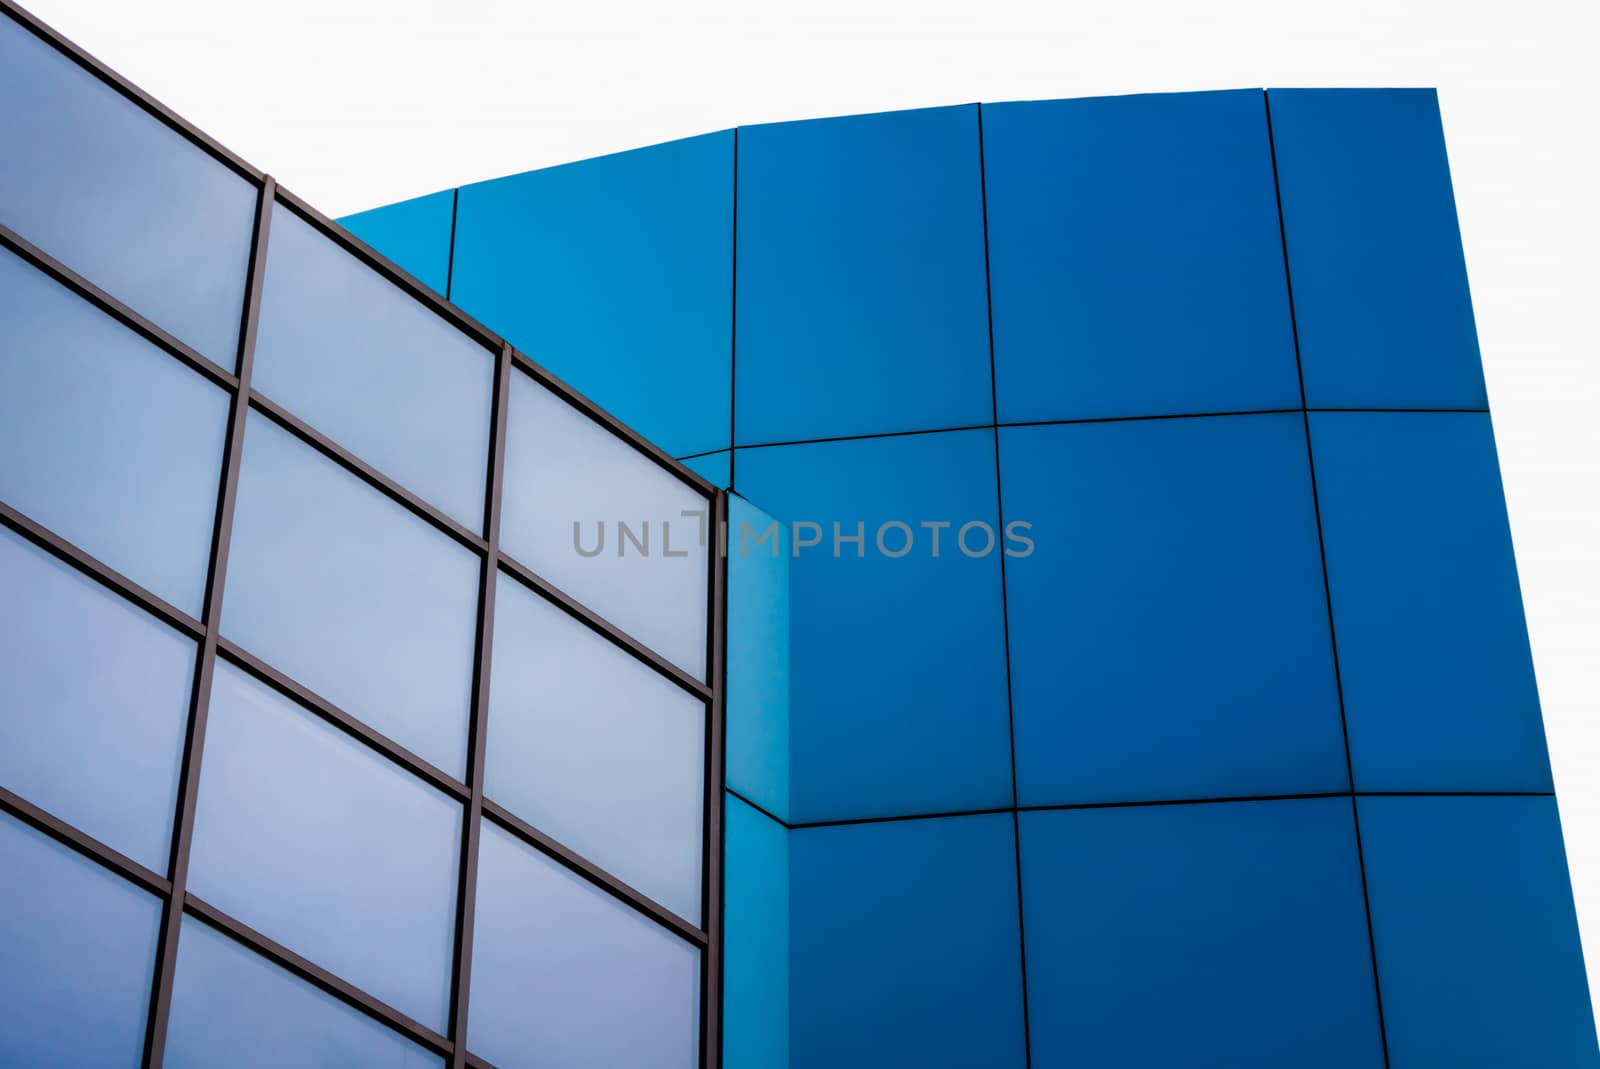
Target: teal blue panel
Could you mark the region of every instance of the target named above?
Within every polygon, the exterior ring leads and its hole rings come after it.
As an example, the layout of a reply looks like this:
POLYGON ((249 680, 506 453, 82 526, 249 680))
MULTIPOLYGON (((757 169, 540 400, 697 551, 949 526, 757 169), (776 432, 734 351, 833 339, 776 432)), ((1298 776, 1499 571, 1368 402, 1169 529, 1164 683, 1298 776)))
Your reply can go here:
POLYGON ((448 296, 450 258, 455 208, 456 190, 446 190, 343 217, 338 221, 358 237, 440 294, 448 296))
POLYGON ((732 453, 727 449, 680 460, 684 465, 704 478, 718 488, 729 488, 732 483, 732 453))
POLYGON ((724 914, 724 1005, 723 1064, 726 1069, 783 1069, 789 1065, 789 921, 789 830, 730 794, 725 805, 724 914))
POLYGON ((790 708, 789 617, 790 541, 787 528, 739 496, 729 495, 726 721, 726 785, 784 820, 789 819, 790 708))

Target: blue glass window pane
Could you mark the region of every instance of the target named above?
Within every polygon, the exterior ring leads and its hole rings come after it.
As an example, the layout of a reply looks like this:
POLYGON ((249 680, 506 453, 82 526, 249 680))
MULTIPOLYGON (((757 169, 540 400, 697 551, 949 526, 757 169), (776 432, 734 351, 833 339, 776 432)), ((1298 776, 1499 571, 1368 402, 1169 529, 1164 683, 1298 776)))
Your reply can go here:
POLYGON ((0 498, 192 616, 201 616, 228 413, 226 393, 6 251, 0 251, 0 326, 7 340, 0 350, 0 498))
POLYGON ((1383 1069, 1383 1058, 1350 800, 1337 799, 1114 808, 1022 813, 1020 831, 1033 1069, 1170 1069, 1177 1066, 1226 1066, 1241 1069, 1383 1069))
POLYGON ((470 529, 482 531, 494 358, 489 351, 344 250, 289 209, 276 210, 270 236, 252 386, 470 529))
POLYGON ((4 968, 0 970, 0 1065, 19 1066, 138 1067, 142 1062, 146 1016, 160 920, 159 900, 90 861, 0 813, 0 945, 4 946, 4 968))
POLYGON ((791 1028, 793 1065, 837 1069, 879 1069, 884 1066, 982 1066, 988 1069, 1019 1069, 1025 1062, 1013 818, 1009 814, 861 824, 797 830, 791 834, 791 1028))
POLYGON ((700 953, 696 948, 497 827, 485 823, 481 838, 471 984, 470 1049, 503 1069, 550 1066, 566 1069, 691 1069, 698 1064, 698 1038, 700 953))
POLYGON ((203 923, 186 917, 182 925, 164 1064, 169 1069, 207 1069, 224 1065, 240 1069, 419 1069, 442 1066, 444 1060, 421 1049, 360 1012, 280 968, 203 923))
POLYGON ((470 185, 460 190, 452 299, 575 388, 670 453, 683 455, 730 447, 733 232, 733 134, 725 131, 470 185))
POLYGON ((725 450, 681 460, 683 464, 716 487, 723 488, 730 487, 732 480, 731 451, 725 450))
POLYGON ((709 500, 621 439, 520 372, 512 376, 505 460, 502 544, 507 553, 616 626, 699 678, 706 671, 709 500), (633 541, 622 533, 624 523, 633 541))
MULTIPOLYGON (((790 819, 808 821, 982 809, 1012 804, 1012 781, 993 435, 985 430, 739 450, 737 460, 741 493, 760 508, 792 525, 790 578, 790 819), (968 523, 986 523, 996 539, 988 554, 970 557, 959 549, 959 530, 968 523), (878 532, 889 521, 909 526, 910 548, 903 556, 888 556, 876 546, 878 532), (841 538, 862 534, 863 546, 834 541, 835 523, 841 538)), ((883 543, 892 554, 904 551, 907 532, 887 527, 883 543)), ((979 527, 969 530, 966 544, 976 554, 987 542, 979 527)))
POLYGON ((192 893, 428 1026, 442 1031, 448 1006, 462 807, 287 699, 226 664, 217 665, 206 734, 189 879, 192 893))
POLYGON ((441 295, 448 296, 452 236, 456 191, 450 189, 340 218, 338 222, 356 236, 441 295))
POLYGON ((1270 90, 1272 126, 1306 395, 1311 407, 1483 408, 1487 403, 1436 95, 1432 89, 1381 90, 1270 90))
POLYGON ((737 495, 729 495, 729 521, 726 650, 726 785, 782 819, 790 819, 790 565, 793 544, 787 527, 737 495))
POLYGON ((543 831, 692 922, 700 923, 705 726, 704 703, 514 580, 501 576, 498 583, 486 763, 486 794, 543 831))
POLYGON ((1259 90, 1225 92, 1143 95, 984 106, 983 114, 998 411, 1001 422, 1247 410, 1301 406, 1263 95, 1259 90))
POLYGON ((7 531, 0 531, 0 668, 6 696, 0 719, 0 784, 152 870, 166 871, 175 798, 192 686, 196 646, 124 599, 7 531))
POLYGON ((992 411, 977 108, 967 106, 744 127, 739 130, 737 380, 737 444, 781 442, 836 436, 988 424, 992 411))
POLYGON ((725 798, 726 836, 724 867, 724 957, 723 1064, 742 1069, 789 1069, 790 1029, 789 965, 790 961, 789 830, 730 794, 725 798))
POLYGON ((0 157, 0 222, 218 364, 230 370, 234 367, 257 196, 255 187, 8 17, 0 20, 0 97, 9 103, 0 113, 0 141, 9 147, 0 157))
POLYGON ((1319 413, 1310 418, 1355 784, 1363 791, 1549 791, 1552 785, 1531 658, 1489 416, 1469 413, 1319 413))
POLYGON ((1019 801, 1025 805, 1321 792, 1347 789, 1348 783, 1303 422, 1298 414, 1175 420, 1151 420, 1002 429, 1001 440, 1006 520, 1032 523, 1033 554, 1006 561, 1019 801))
POLYGON ((1554 797, 1364 797, 1359 800, 1362 841, 1391 1065, 1448 1066, 1452 1069, 1498 1069, 1505 1066, 1595 1066, 1600 1057, 1554 797))
POLYGON ((480 563, 476 555, 263 418, 252 413, 247 425, 221 632, 321 695, 446 771, 464 775, 480 563))

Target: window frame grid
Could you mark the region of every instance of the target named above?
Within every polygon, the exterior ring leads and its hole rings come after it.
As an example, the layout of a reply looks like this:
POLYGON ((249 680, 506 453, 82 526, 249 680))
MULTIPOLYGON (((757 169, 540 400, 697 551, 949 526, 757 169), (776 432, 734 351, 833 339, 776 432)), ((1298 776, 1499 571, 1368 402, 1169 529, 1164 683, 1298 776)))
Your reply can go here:
POLYGON ((697 679, 498 549, 510 373, 525 373, 706 499, 718 540, 706 548, 719 556, 727 493, 716 488, 342 228, 116 74, 11 0, 0 0, 0 11, 257 187, 257 205, 235 373, 223 369, 2 224, 0 243, 39 270, 227 392, 230 408, 202 619, 194 618, 1 501, 0 524, 199 643, 168 870, 158 874, 2 786, 0 810, 161 899, 162 914, 142 1062, 151 1069, 162 1064, 182 917, 194 918, 444 1059, 451 1069, 492 1064, 467 1052, 464 1040, 470 1006, 471 940, 479 831, 485 819, 701 950, 700 1069, 720 1066, 723 720, 726 560, 713 557, 707 587, 707 680, 697 679), (450 1036, 427 1027, 187 891, 186 883, 212 678, 218 658, 271 687, 465 807, 451 978, 450 1036), (219 634, 220 613, 246 417, 253 410, 481 557, 467 782, 443 771, 219 634), (702 864, 702 924, 696 926, 483 796, 483 776, 495 580, 501 571, 691 694, 706 705, 702 864), (496 354, 483 538, 477 535, 249 386, 272 213, 291 210, 387 281, 496 354))

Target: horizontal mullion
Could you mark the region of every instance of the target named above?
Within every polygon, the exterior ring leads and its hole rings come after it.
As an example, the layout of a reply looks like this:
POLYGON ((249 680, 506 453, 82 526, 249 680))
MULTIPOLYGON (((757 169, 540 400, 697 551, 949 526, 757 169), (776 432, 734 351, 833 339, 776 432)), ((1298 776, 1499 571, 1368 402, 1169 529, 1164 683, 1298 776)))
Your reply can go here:
POLYGON ((217 645, 219 655, 297 703, 375 752, 397 764, 458 801, 466 802, 470 796, 469 788, 462 782, 377 730, 227 639, 219 638, 217 645))
POLYGON ((279 405, 252 389, 250 397, 250 407, 260 412, 301 441, 422 519, 444 532, 464 546, 481 554, 486 553, 488 545, 483 538, 356 456, 279 405))
POLYGON ((473 1069, 496 1069, 494 1064, 480 1057, 469 1052, 466 1056, 466 1064, 473 1069))
POLYGON ((19 511, 0 501, 0 523, 9 528, 102 585, 143 608, 192 638, 202 639, 206 631, 204 624, 19 511))
POLYGON ((615 877, 549 836, 498 803, 485 799, 483 803, 483 817, 561 864, 569 870, 702 949, 709 947, 709 937, 705 931, 676 914, 629 884, 615 877))
POLYGON ((216 365, 185 343, 7 227, 0 225, 0 243, 15 252, 32 265, 145 339, 225 389, 237 390, 237 377, 216 365))
POLYGON ((185 894, 184 911, 355 1009, 402 1034, 437 1054, 449 1055, 454 1048, 449 1039, 273 940, 193 894, 185 894))
POLYGON ((578 621, 642 661, 658 673, 704 701, 710 701, 714 693, 708 685, 611 623, 517 560, 502 552, 498 555, 500 568, 523 585, 552 603, 578 621))
POLYGON ((171 885, 167 879, 102 842, 7 789, 0 787, 0 809, 6 812, 58 842, 157 896, 171 895, 171 885))

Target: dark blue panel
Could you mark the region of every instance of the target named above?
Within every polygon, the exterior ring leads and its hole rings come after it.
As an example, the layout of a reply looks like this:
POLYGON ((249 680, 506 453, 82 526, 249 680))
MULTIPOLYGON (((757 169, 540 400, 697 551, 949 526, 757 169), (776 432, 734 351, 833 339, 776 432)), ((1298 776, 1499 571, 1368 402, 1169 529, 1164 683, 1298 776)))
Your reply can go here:
POLYGON ((724 488, 731 486, 732 480, 731 451, 722 450, 681 460, 683 464, 717 487, 724 488))
POLYGON ((901 1066, 1014 1069, 1025 1063, 1013 819, 1008 814, 889 822, 800 830, 791 833, 792 999, 792 1058, 797 1069, 901 1066))
POLYGON ((339 223, 441 295, 447 295, 456 190, 445 190, 340 218, 339 223))
POLYGON ((741 128, 739 132, 737 386, 737 441, 741 444, 984 424, 992 418, 977 117, 971 105, 741 128))
POLYGON ((0 813, 0 946, 4 946, 4 968, 0 970, 0 1064, 11 1066, 69 1066, 99 1069, 141 1066, 148 1001, 161 911, 158 900, 76 853, 0 813))
POLYGON ((724 955, 723 1062, 730 1069, 788 1069, 790 1040, 789 989, 790 938, 789 883, 789 831, 730 794, 726 800, 726 844, 724 866, 724 955))
POLYGON ((1001 422, 1299 407, 1300 401, 1264 103, 1260 90, 1131 96, 984 106, 983 112, 998 414, 1001 422))
POLYGON ((1023 805, 1341 791, 1348 786, 1302 418, 1295 414, 1117 422, 1002 429, 1003 497, 1008 522, 1031 522, 1034 553, 1006 561, 1019 800, 1023 805))
MULTIPOLYGON (((968 523, 985 523, 997 534, 992 431, 984 430, 738 450, 741 491, 756 505, 792 525, 790 632, 791 646, 791 819, 798 821, 979 809, 1011 804, 1011 776, 998 539, 989 554, 970 558, 957 545, 958 530, 968 523), (882 531, 889 553, 901 553, 908 533, 914 541, 904 556, 888 556, 876 542, 881 527, 892 520, 906 526, 882 531), (864 536, 862 545, 834 541, 835 528, 842 537, 864 536)), ((980 529, 972 528, 966 543, 974 553, 986 545, 980 529)))
POLYGON ((1487 403, 1436 95, 1432 89, 1383 90, 1271 90, 1269 99, 1306 395, 1311 407, 1484 407, 1487 403))
POLYGON ((1594 1024, 1555 803, 1552 797, 1361 798, 1361 832, 1388 1041, 1393 1069, 1498 1069, 1509 1066, 1574 1069, 1599 1065, 1594 1024))
POLYGON ((738 495, 730 495, 728 525, 726 673, 726 785, 784 821, 790 816, 791 715, 790 710, 790 565, 792 549, 788 528, 738 495))
POLYGON ((1021 847, 1032 1069, 1383 1069, 1382 1051, 1350 800, 1314 800, 1094 809, 1021 814, 1021 847))
POLYGON ((423 1050, 343 1002, 283 970, 206 925, 187 917, 182 926, 164 1063, 168 1069, 204 1069, 224 1065, 237 1069, 422 1069, 443 1067, 442 1059, 423 1050))
POLYGON ((722 132, 464 187, 460 190, 452 298, 536 360, 668 452, 683 455, 729 447, 732 272, 733 134, 722 132))
POLYGON ((223 391, 8 252, 0 251, 0 494, 1 499, 192 616, 201 616, 229 400, 223 391))
POLYGON ((1551 780, 1531 659, 1489 418, 1486 414, 1330 413, 1312 415, 1313 445, 1356 788, 1374 791, 1449 791, 1550 790, 1551 780))
POLYGON ((0 112, 0 201, 0 222, 226 369, 234 367, 257 194, 254 186, 9 18, 0 18, 0 112))
POLYGON ((192 688, 196 645, 123 598, 5 530, 0 530, 0 678, 3 682, 5 711, 0 716, 0 784, 155 871, 167 870, 174 805, 192 688))

